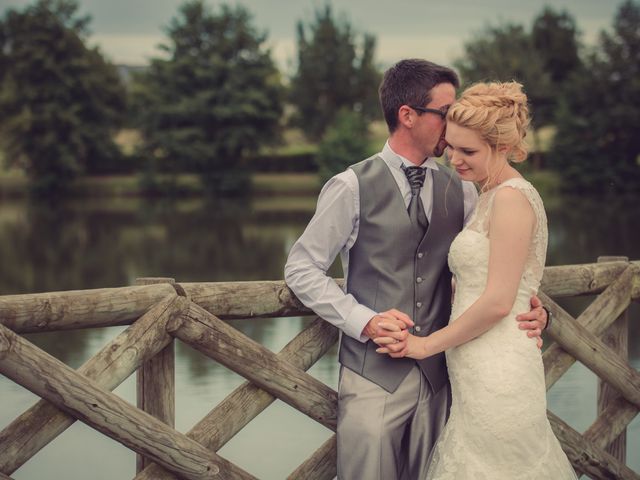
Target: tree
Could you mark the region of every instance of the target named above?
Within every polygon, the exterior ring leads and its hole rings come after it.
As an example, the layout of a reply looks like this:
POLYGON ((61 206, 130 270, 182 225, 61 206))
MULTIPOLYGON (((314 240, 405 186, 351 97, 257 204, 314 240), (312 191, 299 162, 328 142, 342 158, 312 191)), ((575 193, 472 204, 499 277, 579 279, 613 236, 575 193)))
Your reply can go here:
POLYGON ((580 45, 578 32, 575 21, 567 11, 557 12, 550 7, 546 7, 543 11, 534 21, 531 32, 533 46, 542 60, 543 68, 548 75, 553 86, 551 92, 553 99, 549 104, 541 104, 536 110, 536 121, 539 126, 553 123, 553 115, 559 99, 564 93, 566 80, 576 71, 581 68, 582 64, 579 54, 580 45))
POLYGON ((319 167, 319 174, 323 183, 336 174, 343 171, 350 165, 366 157, 368 146, 368 133, 367 124, 361 114, 344 109, 337 114, 333 124, 328 127, 319 146, 316 157, 316 161, 319 167))
POLYGON ((113 162, 120 158, 120 153, 112 139, 112 134, 121 121, 125 103, 125 94, 114 66, 106 62, 97 48, 89 49, 85 46, 89 17, 77 17, 77 2, 68 0, 40 0, 22 11, 8 10, 0 22, 0 120, 1 140, 9 164, 24 168, 32 181, 32 187, 37 195, 64 191, 72 180, 84 172, 99 169, 101 164, 113 162))
POLYGON ((263 144, 274 141, 278 138, 283 92, 279 74, 271 58, 270 51, 263 48, 267 34, 260 33, 252 26, 250 14, 244 8, 222 5, 216 13, 201 0, 193 0, 183 4, 167 29, 168 43, 160 47, 169 55, 168 59, 153 59, 149 70, 138 78, 134 88, 135 105, 138 105, 139 123, 145 138, 145 152, 165 170, 178 171, 191 170, 199 173, 206 188, 213 194, 238 193, 246 189, 248 182, 248 169, 243 162, 263 144))
POLYGON ((365 34, 360 45, 356 42, 356 37, 348 21, 337 21, 329 4, 322 9, 316 10, 314 21, 307 26, 299 21, 297 27, 298 67, 291 83, 291 101, 297 108, 297 114, 292 121, 302 127, 306 135, 315 141, 321 138, 325 130, 334 120, 339 110, 344 109, 359 112, 367 119, 379 117, 377 89, 382 76, 374 63, 374 58, 376 42, 373 36, 365 34))
POLYGON ((477 36, 464 45, 464 56, 454 63, 466 85, 481 81, 507 81, 516 80, 523 84, 532 107, 532 123, 536 126, 540 126, 543 122, 538 118, 537 112, 553 104, 553 92, 550 74, 546 72, 543 59, 536 49, 531 36, 521 25, 509 24, 504 24, 496 27, 489 26, 477 36))
POLYGON ((567 88, 557 115, 557 131, 551 152, 552 165, 563 174, 565 189, 577 191, 640 190, 640 137, 637 133, 640 129, 640 12, 640 3, 628 0, 619 7, 614 20, 612 33, 602 32, 597 49, 589 55, 585 62, 585 68, 573 74, 570 80, 571 88, 567 88))

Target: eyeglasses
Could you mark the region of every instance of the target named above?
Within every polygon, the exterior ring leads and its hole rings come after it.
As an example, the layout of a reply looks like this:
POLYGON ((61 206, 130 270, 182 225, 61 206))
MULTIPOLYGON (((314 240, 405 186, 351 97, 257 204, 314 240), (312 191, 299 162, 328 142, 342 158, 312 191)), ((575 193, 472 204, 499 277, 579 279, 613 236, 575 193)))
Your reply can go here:
POLYGON ((449 107, 449 106, 444 107, 441 111, 441 109, 435 109, 410 105, 407 105, 411 108, 417 111, 424 113, 431 113, 436 114, 440 116, 442 120, 445 120, 449 107))

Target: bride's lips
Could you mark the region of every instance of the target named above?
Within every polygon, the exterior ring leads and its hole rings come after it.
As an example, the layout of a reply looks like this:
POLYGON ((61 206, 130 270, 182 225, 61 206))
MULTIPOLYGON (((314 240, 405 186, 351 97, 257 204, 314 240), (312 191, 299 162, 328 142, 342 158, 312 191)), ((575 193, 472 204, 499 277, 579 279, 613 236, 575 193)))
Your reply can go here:
POLYGON ((455 168, 456 172, 459 174, 463 174, 471 169, 469 168, 455 168))

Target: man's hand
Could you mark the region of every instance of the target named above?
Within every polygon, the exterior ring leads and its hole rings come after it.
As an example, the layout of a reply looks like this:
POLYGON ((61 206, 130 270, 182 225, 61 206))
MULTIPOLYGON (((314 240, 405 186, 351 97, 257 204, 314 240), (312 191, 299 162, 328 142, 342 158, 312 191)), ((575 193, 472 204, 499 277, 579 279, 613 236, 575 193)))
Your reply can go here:
POLYGON ((388 335, 389 331, 379 325, 383 323, 391 326, 396 332, 404 332, 404 338, 402 339, 398 338, 399 341, 406 342, 407 328, 413 327, 414 323, 408 315, 396 309, 393 309, 386 311, 372 317, 363 330, 362 334, 372 339, 374 338, 388 335))
POLYGON ((526 313, 520 314, 515 318, 519 323, 519 329, 527 330, 527 336, 531 338, 536 338, 538 348, 542 348, 543 341, 541 337, 542 331, 545 327, 547 323, 547 316, 546 311, 542 308, 542 304, 539 298, 535 295, 531 297, 530 305, 531 303, 531 310, 526 313))

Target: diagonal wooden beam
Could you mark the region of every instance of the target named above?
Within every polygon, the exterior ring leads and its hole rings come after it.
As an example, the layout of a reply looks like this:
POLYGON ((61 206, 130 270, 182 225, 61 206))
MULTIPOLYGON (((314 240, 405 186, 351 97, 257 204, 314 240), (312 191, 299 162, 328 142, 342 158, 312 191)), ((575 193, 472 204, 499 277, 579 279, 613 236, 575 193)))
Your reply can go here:
POLYGON ((606 448, 621 434, 635 417, 640 410, 634 405, 630 403, 622 397, 618 397, 604 410, 600 414, 597 419, 583 434, 585 438, 601 448, 606 448))
POLYGON ((0 326, 0 372, 9 378, 92 427, 140 454, 144 455, 180 476, 190 480, 252 478, 249 474, 148 414, 137 409, 113 393, 105 391, 71 368, 36 347, 4 326, 0 326))
MULTIPOLYGON (((584 312, 578 317, 578 321, 583 328, 597 336, 601 335, 630 304, 633 280, 637 275, 635 267, 627 267, 617 279, 609 285, 605 291, 594 300, 584 312)), ((574 358, 557 344, 553 344, 543 353, 543 360, 545 367, 545 378, 548 391, 555 383, 575 362, 574 358)), ((543 292, 539 292, 539 296, 544 305, 551 309, 555 315, 557 321, 553 322, 548 333, 553 337, 553 332, 560 324, 574 319, 569 314, 543 292)))
POLYGON ((554 433, 562 445, 563 449, 576 470, 584 473, 595 479, 640 480, 640 476, 621 462, 585 438, 578 432, 573 429, 556 415, 547 410, 547 415, 554 433))
POLYGON ((287 478, 287 480, 305 480, 311 478, 315 480, 332 480, 337 474, 337 438, 334 433, 329 439, 295 470, 287 478))
MULTIPOLYGON (((245 426, 271 404, 277 398, 249 382, 245 382, 230 394, 214 408, 188 432, 187 436, 197 441, 212 451, 217 451, 245 426)), ((321 319, 317 318, 314 322, 301 332, 285 346, 277 356, 281 360, 288 362, 293 366, 306 371, 334 345, 338 338, 338 329, 321 319)), ((156 464, 151 464, 135 477, 135 480, 172 480, 177 478, 156 464)))
MULTIPOLYGON (((152 308, 135 323, 123 331, 77 370, 80 374, 94 381, 103 388, 113 390, 136 370, 143 361, 154 356, 173 340, 166 330, 166 323, 189 306, 187 299, 179 296, 173 291, 152 308)), ((76 421, 73 417, 61 411, 48 401, 40 400, 17 418, 0 432, 0 472, 11 474, 76 421)))
POLYGON ((553 324, 549 333, 556 342, 573 357, 581 362, 617 390, 630 402, 640 407, 640 374, 601 340, 592 333, 580 326, 575 319, 569 317, 553 324))
POLYGON ((192 302, 188 310, 168 325, 170 333, 194 348, 229 368, 328 428, 335 431, 337 419, 337 393, 323 383, 287 362, 280 360, 277 355, 192 302))

